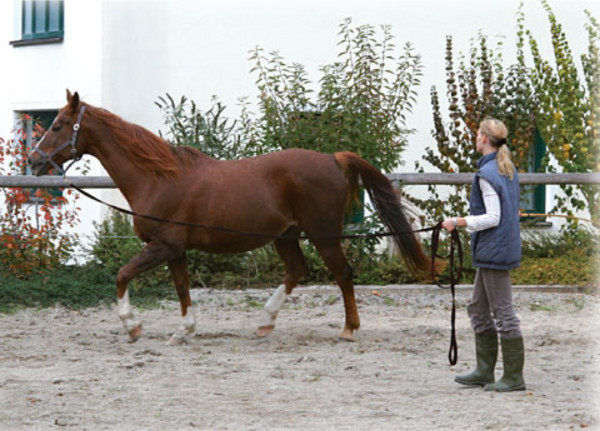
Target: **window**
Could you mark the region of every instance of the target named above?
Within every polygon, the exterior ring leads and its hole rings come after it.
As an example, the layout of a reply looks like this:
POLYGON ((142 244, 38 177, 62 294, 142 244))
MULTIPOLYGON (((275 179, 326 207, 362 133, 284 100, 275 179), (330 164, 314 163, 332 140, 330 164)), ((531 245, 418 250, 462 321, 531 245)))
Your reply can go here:
POLYGON ((46 43, 54 43, 62 41, 64 34, 64 0, 23 0, 21 9, 22 15, 22 23, 21 40, 11 42, 12 46, 17 46, 46 43))
MULTIPOLYGON (((51 125, 58 113, 59 112, 54 110, 52 111, 34 111, 22 112, 21 116, 23 135, 22 144, 25 148, 28 155, 43 135, 43 134, 51 125)), ((57 188, 58 189, 48 189, 49 193, 53 196, 57 197, 62 196, 62 190, 57 188)), ((32 175, 29 166, 24 166, 24 170, 23 174, 28 175, 32 175)), ((32 190, 31 196, 35 196, 35 190, 32 190)), ((60 173, 55 173, 55 175, 60 175, 60 173)))
MULTIPOLYGON (((532 186, 533 185, 525 186, 521 201, 521 205, 524 211, 530 213, 545 213, 546 195, 546 186, 543 184, 532 186)), ((535 135, 534 145, 530 154, 529 169, 530 172, 540 172, 543 159, 546 154, 546 145, 538 130, 536 130, 535 135)), ((522 218, 528 220, 532 218, 522 218)), ((544 224, 544 222, 540 222, 540 224, 544 224)))

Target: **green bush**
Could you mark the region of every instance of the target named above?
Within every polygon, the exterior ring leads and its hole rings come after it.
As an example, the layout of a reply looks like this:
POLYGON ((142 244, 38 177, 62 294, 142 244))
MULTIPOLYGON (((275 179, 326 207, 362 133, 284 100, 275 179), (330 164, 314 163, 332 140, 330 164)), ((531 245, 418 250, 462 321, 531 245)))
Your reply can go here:
POLYGON ((33 273, 25 277, 18 278, 10 273, 0 274, 2 278, 2 284, 0 288, 0 311, 5 312, 15 307, 45 307, 54 305, 58 303, 68 307, 78 307, 95 306, 113 301, 116 297, 116 290, 109 271, 95 264, 78 267, 74 266, 60 266, 38 273, 33 273))
POLYGON ((142 241, 135 235, 130 216, 121 213, 111 209, 108 216, 100 223, 94 222, 94 243, 88 251, 95 260, 111 272, 115 273, 124 265, 129 261, 142 249, 143 245, 142 241))
POLYGON ((536 258, 558 257, 573 251, 586 256, 595 256, 598 252, 597 245, 600 239, 600 232, 580 226, 578 229, 566 229, 556 234, 527 232, 527 236, 523 243, 523 255, 527 257, 536 258))
MULTIPOLYGON (((82 266, 62 265, 24 277, 18 278, 9 273, 0 273, 2 280, 0 287, 0 312, 6 312, 19 307, 46 307, 58 304, 70 308, 77 308, 93 307, 105 304, 112 304, 116 302, 116 294, 115 273, 96 263, 92 262, 82 266)), ((132 297, 132 304, 150 305, 161 299, 175 299, 175 292, 172 287, 156 283, 142 289, 138 289, 132 297)))
POLYGON ((542 284, 577 285, 584 286, 598 281, 598 272, 597 268, 599 257, 598 242, 600 235, 598 231, 592 228, 588 229, 580 226, 578 230, 572 229, 567 229, 557 234, 547 233, 535 233, 527 232, 527 237, 523 242, 523 258, 521 267, 511 273, 514 284, 542 284))
POLYGON ((597 283, 598 277, 597 271, 598 259, 598 255, 590 255, 581 250, 574 249, 551 257, 534 257, 528 256, 524 257, 521 267, 511 272, 511 279, 513 284, 570 285, 586 286, 597 283))
POLYGON ((216 254, 193 250, 188 250, 188 269, 190 276, 190 287, 205 287, 230 289, 256 287, 265 287, 280 284, 283 278, 283 264, 272 246, 267 246, 260 249, 245 253, 231 254, 216 254))
MULTIPOLYGON (((131 217, 111 209, 108 216, 101 223, 95 223, 94 242, 88 251, 94 260, 113 274, 113 283, 116 283, 116 276, 120 268, 130 261, 143 248, 144 244, 136 235, 131 221, 131 217)), ((170 281, 170 276, 166 264, 151 271, 145 272, 134 279, 130 286, 134 292, 151 289, 159 289, 170 281)))

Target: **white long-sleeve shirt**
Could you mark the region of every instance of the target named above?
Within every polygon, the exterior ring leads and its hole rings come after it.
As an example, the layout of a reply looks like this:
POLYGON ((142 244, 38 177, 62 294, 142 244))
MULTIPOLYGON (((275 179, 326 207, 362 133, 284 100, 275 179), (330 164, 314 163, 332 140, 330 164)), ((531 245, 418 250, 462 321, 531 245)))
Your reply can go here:
POLYGON ((467 224, 466 228, 467 232, 471 233, 495 227, 499 225, 501 216, 501 209, 499 196, 488 181, 482 178, 479 178, 479 183, 485 208, 485 213, 477 216, 468 216, 464 217, 467 224))

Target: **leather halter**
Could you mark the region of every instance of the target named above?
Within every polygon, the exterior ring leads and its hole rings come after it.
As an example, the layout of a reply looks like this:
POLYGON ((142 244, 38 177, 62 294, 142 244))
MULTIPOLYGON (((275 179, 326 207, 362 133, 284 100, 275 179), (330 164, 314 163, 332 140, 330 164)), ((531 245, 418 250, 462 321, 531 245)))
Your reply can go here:
POLYGON ((85 106, 82 105, 78 115, 77 121, 73 126, 73 130, 71 139, 67 141, 49 153, 44 152, 43 150, 39 149, 39 144, 31 151, 39 154, 44 165, 49 164, 64 176, 67 170, 76 162, 81 159, 82 155, 78 153, 76 146, 79 131, 83 115, 85 111, 85 106), (71 147, 71 153, 73 157, 73 161, 64 169, 53 160, 54 156, 69 146, 71 147))

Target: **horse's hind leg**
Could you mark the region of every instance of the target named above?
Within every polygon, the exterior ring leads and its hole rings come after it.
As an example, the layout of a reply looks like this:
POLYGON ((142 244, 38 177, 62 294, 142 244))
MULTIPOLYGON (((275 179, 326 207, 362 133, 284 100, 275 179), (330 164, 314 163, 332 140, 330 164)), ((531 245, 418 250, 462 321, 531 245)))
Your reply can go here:
POLYGON ((345 310, 345 324, 339 338, 349 341, 356 341, 354 333, 360 326, 360 321, 357 309, 354 291, 354 285, 352 275, 352 269, 348 263, 344 254, 340 243, 336 240, 317 240, 313 242, 326 265, 333 274, 342 292, 345 310))
POLYGON ((166 344, 171 346, 185 344, 185 335, 194 335, 196 323, 191 298, 189 292, 189 280, 187 267, 186 254, 184 253, 180 257, 169 261, 168 263, 180 302, 182 317, 182 324, 166 344))
POLYGON ((121 320, 132 341, 136 341, 141 333, 141 323, 135 318, 129 302, 128 287, 129 282, 136 276, 159 265, 169 259, 171 252, 164 246, 158 243, 151 242, 146 245, 144 249, 119 270, 117 277, 118 312, 121 320))
POLYGON ((286 272, 284 284, 280 285, 275 292, 267 302, 264 309, 257 333, 258 337, 264 337, 273 331, 277 315, 287 298, 306 272, 307 266, 305 259, 297 239, 284 239, 277 239, 274 243, 277 251, 284 263, 286 272))

